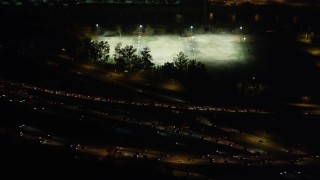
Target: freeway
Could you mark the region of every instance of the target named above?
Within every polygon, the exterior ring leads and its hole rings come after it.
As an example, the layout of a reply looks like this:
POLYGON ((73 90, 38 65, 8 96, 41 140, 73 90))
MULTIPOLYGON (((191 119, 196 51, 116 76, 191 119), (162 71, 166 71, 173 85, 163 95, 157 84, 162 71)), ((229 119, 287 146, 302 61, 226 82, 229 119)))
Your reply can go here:
POLYGON ((135 101, 130 101, 119 99, 86 95, 77 93, 38 87, 32 85, 2 80, 3 89, 0 98, 1 104, 7 104, 6 108, 22 109, 27 112, 35 114, 24 119, 17 114, 20 124, 3 125, 1 133, 9 134, 19 140, 38 144, 42 146, 67 149, 77 158, 84 156, 89 156, 100 160, 109 157, 134 161, 139 159, 147 161, 156 161, 172 168, 177 176, 182 176, 186 175, 204 178, 210 176, 194 167, 186 170, 185 166, 192 167, 217 165, 253 167, 261 167, 270 166, 279 170, 279 175, 284 174, 283 168, 289 171, 291 166, 300 167, 309 166, 320 163, 318 158, 312 158, 309 152, 291 147, 261 136, 238 130, 232 127, 214 124, 215 122, 200 120, 193 113, 210 113, 215 112, 230 114, 256 114, 269 115, 268 111, 250 108, 206 106, 201 105, 166 103, 135 101), (102 131, 96 135, 90 135, 84 132, 102 131), (103 136, 107 132, 113 136, 103 136), (80 133, 73 133, 80 128, 80 133), (179 119, 189 118, 189 121, 179 119), (63 126, 63 133, 59 126, 63 126), (83 139, 90 139, 89 141, 83 139))

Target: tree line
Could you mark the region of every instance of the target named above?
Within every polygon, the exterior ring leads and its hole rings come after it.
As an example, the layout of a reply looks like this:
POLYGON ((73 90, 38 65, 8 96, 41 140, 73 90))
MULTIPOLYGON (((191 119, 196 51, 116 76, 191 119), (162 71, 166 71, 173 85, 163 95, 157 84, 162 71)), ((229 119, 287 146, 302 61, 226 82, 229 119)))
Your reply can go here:
POLYGON ((111 57, 110 52, 110 44, 106 41, 93 41, 90 39, 86 39, 82 41, 82 46, 80 47, 81 57, 83 59, 88 60, 91 62, 97 62, 102 64, 111 63, 111 59, 113 59, 116 69, 123 72, 126 71, 142 71, 157 74, 170 79, 174 80, 178 80, 184 83, 189 83, 193 84, 206 77, 206 69, 204 64, 193 59, 189 59, 189 57, 182 52, 180 52, 173 58, 172 62, 167 62, 162 65, 157 66, 153 63, 153 59, 150 48, 146 47, 139 51, 131 45, 122 46, 122 43, 120 42, 115 46, 114 53, 111 57))

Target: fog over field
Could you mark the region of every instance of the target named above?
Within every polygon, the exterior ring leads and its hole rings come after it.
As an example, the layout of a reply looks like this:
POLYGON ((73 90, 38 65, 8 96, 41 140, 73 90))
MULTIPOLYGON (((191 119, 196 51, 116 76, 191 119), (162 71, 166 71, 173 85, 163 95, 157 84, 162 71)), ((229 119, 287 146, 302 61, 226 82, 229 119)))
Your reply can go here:
POLYGON ((245 45, 250 39, 241 35, 227 34, 199 34, 192 37, 182 37, 178 35, 166 35, 144 36, 124 36, 120 37, 116 36, 112 37, 103 37, 101 36, 96 39, 99 41, 107 41, 110 45, 110 54, 113 55, 115 46, 120 42, 122 43, 122 48, 126 45, 133 45, 138 51, 145 47, 149 47, 151 50, 151 54, 153 58, 153 62, 157 65, 161 65, 168 61, 171 62, 174 56, 181 52, 185 53, 190 59, 195 59, 206 64, 226 62, 235 62, 246 61, 250 56, 249 52, 245 46, 245 45))

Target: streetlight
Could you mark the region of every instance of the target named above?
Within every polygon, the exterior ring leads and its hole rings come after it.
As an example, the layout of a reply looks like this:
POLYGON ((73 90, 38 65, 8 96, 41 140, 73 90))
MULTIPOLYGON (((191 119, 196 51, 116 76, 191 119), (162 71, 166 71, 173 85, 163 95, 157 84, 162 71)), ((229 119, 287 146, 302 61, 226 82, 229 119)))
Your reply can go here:
POLYGON ((139 39, 141 37, 142 31, 143 26, 141 25, 139 25, 139 39))
MULTIPOLYGON (((240 29, 240 43, 241 41, 241 36, 243 27, 241 25, 239 29, 240 29)), ((245 41, 245 38, 244 39, 245 41)))
POLYGON ((193 56, 195 51, 194 42, 194 37, 193 30, 193 26, 190 26, 191 36, 191 42, 192 50, 193 56))
POLYGON ((96 30, 98 36, 99 33, 99 24, 96 24, 96 30))
POLYGON ((139 55, 140 49, 140 45, 142 30, 143 26, 141 25, 139 25, 139 31, 138 44, 137 52, 139 55))

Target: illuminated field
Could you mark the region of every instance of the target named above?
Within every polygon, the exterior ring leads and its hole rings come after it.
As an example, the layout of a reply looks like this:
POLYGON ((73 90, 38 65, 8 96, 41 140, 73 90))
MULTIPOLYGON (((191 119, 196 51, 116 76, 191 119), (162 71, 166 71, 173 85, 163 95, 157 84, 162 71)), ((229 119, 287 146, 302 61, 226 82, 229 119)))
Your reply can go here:
POLYGON ((245 42, 249 40, 247 37, 244 41, 244 37, 238 35, 226 34, 202 34, 200 35, 196 35, 192 38, 193 37, 183 37, 176 35, 150 36, 142 36, 139 40, 139 36, 108 37, 99 37, 98 40, 101 41, 107 41, 110 45, 110 54, 113 55, 114 53, 114 48, 117 43, 121 42, 123 46, 128 45, 132 45, 139 50, 145 47, 149 47, 154 61, 153 62, 157 65, 161 65, 168 61, 171 62, 174 56, 176 56, 179 52, 183 52, 191 59, 195 59, 204 63, 207 64, 214 62, 224 62, 245 61, 248 57, 246 48, 244 46, 245 42))

